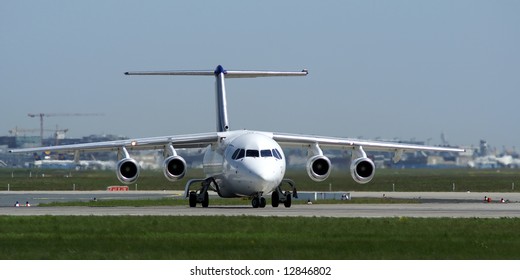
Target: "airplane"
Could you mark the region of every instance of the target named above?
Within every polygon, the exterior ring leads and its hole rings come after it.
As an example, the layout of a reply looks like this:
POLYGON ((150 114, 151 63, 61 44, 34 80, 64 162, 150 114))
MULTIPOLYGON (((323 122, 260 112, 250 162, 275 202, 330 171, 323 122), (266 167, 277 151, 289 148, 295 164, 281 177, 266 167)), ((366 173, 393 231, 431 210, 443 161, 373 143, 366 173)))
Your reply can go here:
POLYGON ((394 152, 394 161, 398 162, 403 153, 413 151, 432 151, 463 152, 464 149, 406 144, 320 136, 246 130, 231 130, 228 118, 225 80, 233 78, 280 77, 300 77, 308 75, 308 71, 240 71, 227 70, 219 64, 214 71, 170 71, 126 72, 125 75, 213 76, 215 80, 216 98, 216 131, 207 133, 179 135, 79 144, 17 149, 11 150, 12 153, 29 153, 49 151, 56 151, 74 153, 74 160, 79 161, 80 152, 109 150, 118 152, 118 161, 116 165, 116 176, 123 184, 133 184, 140 176, 140 167, 137 161, 130 156, 129 151, 144 149, 151 150, 162 150, 165 158, 163 166, 164 176, 171 181, 177 181, 187 174, 186 160, 177 154, 176 149, 187 148, 205 148, 203 163, 204 177, 187 180, 184 194, 189 200, 189 207, 195 207, 200 203, 204 208, 209 206, 208 190, 214 190, 221 198, 250 197, 252 208, 263 208, 267 205, 264 195, 271 194, 273 207, 278 207, 282 202, 285 207, 291 207, 293 197, 297 198, 297 191, 295 181, 285 177, 286 159, 281 145, 302 147, 308 150, 306 170, 311 179, 317 182, 326 180, 331 172, 331 161, 323 153, 322 148, 343 149, 352 149, 352 159, 349 171, 354 181, 361 184, 369 183, 375 175, 375 165, 364 150, 387 151, 394 152), (285 191, 281 188, 284 183, 289 185, 290 189, 285 191), (194 184, 200 184, 199 190, 191 190, 194 184))

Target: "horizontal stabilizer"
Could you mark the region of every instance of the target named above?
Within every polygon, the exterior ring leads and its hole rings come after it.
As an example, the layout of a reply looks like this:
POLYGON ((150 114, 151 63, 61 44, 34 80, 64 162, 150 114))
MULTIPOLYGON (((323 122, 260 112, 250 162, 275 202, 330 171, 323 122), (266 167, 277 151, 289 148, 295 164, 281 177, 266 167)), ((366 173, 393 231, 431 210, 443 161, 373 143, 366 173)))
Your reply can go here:
POLYGON ((169 75, 192 76, 214 76, 216 79, 215 88, 216 86, 217 116, 217 132, 229 131, 229 125, 227 111, 227 106, 225 84, 224 80, 227 78, 246 78, 267 77, 290 76, 305 76, 309 73, 306 69, 299 71, 246 71, 226 70, 219 64, 214 71, 202 71, 198 70, 192 71, 157 71, 125 72, 125 75, 169 75))
POLYGON ((128 75, 181 75, 206 76, 213 76, 215 75, 214 71, 139 71, 137 72, 126 72, 123 74, 128 75))
POLYGON ((220 74, 224 74, 225 78, 248 78, 265 77, 288 76, 306 76, 309 72, 305 69, 301 71, 260 71, 238 70, 225 70, 220 64, 214 71, 206 70, 170 71, 147 71, 125 72, 125 75, 170 75, 193 76, 217 76, 220 74))

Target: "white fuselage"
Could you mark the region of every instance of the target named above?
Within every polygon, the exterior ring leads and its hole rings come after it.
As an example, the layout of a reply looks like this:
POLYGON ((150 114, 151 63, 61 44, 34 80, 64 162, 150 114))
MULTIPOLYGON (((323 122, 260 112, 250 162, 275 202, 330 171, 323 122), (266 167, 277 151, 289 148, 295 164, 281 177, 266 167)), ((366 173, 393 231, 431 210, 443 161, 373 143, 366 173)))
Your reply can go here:
POLYGON ((267 133, 252 131, 230 131, 221 133, 221 140, 216 144, 208 146, 205 153, 203 163, 205 173, 207 177, 212 177, 216 180, 219 190, 219 195, 223 197, 230 197, 251 196, 259 194, 268 194, 277 188, 283 180, 285 174, 286 164, 285 157, 279 144, 267 133))

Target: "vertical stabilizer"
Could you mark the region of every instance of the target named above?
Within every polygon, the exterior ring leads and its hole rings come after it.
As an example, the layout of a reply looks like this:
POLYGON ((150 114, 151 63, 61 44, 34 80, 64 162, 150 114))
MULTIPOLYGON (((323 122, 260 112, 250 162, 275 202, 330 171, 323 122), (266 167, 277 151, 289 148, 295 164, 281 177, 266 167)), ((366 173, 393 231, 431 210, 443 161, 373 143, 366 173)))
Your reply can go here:
POLYGON ((305 69, 299 72, 260 71, 227 71, 220 65, 213 71, 160 71, 138 72, 126 72, 125 75, 174 75, 197 76, 215 76, 216 80, 215 84, 216 92, 216 103, 217 125, 217 132, 229 131, 229 124, 227 112, 227 106, 225 84, 225 78, 248 78, 265 77, 288 76, 305 76, 309 73, 305 69))
POLYGON ((217 123, 217 131, 220 132, 229 131, 229 125, 227 113, 227 102, 225 86, 225 76, 226 72, 220 64, 215 71, 216 80, 215 84, 216 96, 216 101, 217 123))

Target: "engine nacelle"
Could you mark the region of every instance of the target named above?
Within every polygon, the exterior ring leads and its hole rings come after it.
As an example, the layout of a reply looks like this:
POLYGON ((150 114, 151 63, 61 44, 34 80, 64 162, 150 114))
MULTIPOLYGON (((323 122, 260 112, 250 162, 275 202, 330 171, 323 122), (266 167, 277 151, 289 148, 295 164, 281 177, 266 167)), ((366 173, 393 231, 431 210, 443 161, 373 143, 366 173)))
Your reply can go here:
POLYGON ((119 181, 125 184, 131 184, 135 182, 138 178, 140 173, 140 167, 138 163, 135 159, 129 158, 125 158, 117 162, 116 171, 117 177, 119 181))
POLYGON ((170 181, 175 181, 181 179, 185 176, 186 172, 187 169, 185 160, 180 156, 176 155, 177 156, 171 156, 165 159, 164 162, 163 172, 165 177, 170 181))
POLYGON ((323 180, 327 179, 330 174, 331 169, 331 165, 330 161, 326 156, 320 155, 316 155, 308 159, 306 169, 307 167, 307 172, 310 178, 315 181, 318 182, 325 181, 323 180))
POLYGON ((375 172, 375 165, 372 160, 366 157, 361 157, 352 161, 350 168, 352 178, 358 183, 363 184, 370 182, 374 176, 375 172))

